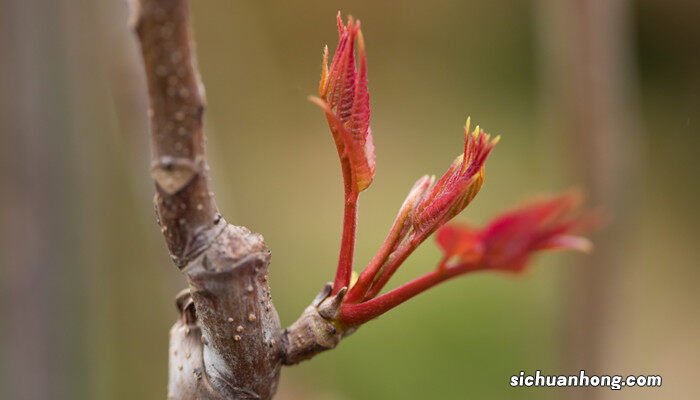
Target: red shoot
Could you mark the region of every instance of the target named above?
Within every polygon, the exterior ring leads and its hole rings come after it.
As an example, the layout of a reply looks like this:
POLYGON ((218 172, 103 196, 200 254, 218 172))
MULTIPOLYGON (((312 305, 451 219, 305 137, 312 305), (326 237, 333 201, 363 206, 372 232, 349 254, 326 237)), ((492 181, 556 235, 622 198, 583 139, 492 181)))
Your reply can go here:
POLYGON ((349 286, 352 268, 357 218, 357 202, 359 194, 371 184, 375 173, 374 145, 369 124, 370 118, 369 93, 367 83, 367 68, 364 42, 360 27, 360 21, 355 21, 349 16, 347 25, 343 25, 339 11, 337 18, 339 41, 330 68, 328 66, 328 47, 324 49, 321 79, 319 86, 319 97, 310 98, 324 110, 341 162, 345 191, 345 205, 343 229, 339 260, 333 290, 334 295, 343 287, 349 286), (355 63, 355 46, 357 42, 359 67, 355 63))
MULTIPOLYGON (((381 251, 362 273, 356 285, 348 292, 347 302, 358 301, 376 296, 408 256, 432 233, 462 211, 473 199, 479 191, 483 183, 485 175, 484 165, 488 156, 499 140, 497 136, 493 141, 488 134, 478 127, 470 133, 470 119, 467 119, 464 137, 465 143, 463 153, 457 157, 446 172, 433 187, 429 189, 432 179, 428 183, 424 177, 417 186, 423 188, 413 201, 409 223, 401 229, 405 235, 391 243, 394 250, 391 254, 386 254, 381 251), (406 236, 406 240, 399 244, 406 236)), ((387 240, 394 239, 390 236, 387 240)))
POLYGON ((577 212, 578 197, 571 193, 534 203, 502 215, 480 230, 462 225, 443 226, 466 208, 479 192, 485 179, 485 162, 500 138, 493 138, 478 127, 470 132, 470 118, 466 123, 464 135, 464 150, 435 184, 435 177, 423 176, 414 185, 400 209, 385 241, 355 282, 351 282, 357 219, 357 203, 359 194, 371 184, 375 171, 374 147, 370 126, 370 111, 365 48, 359 21, 349 18, 346 26, 337 14, 339 41, 330 66, 328 48, 324 50, 319 96, 310 99, 324 110, 340 159, 345 187, 345 208, 339 259, 331 294, 334 312, 325 317, 341 326, 354 327, 375 318, 416 295, 447 279, 475 270, 501 270, 518 272, 525 268, 533 254, 541 250, 562 248, 587 251, 591 246, 589 241, 573 233, 585 229, 584 223, 591 219, 577 212), (445 254, 435 270, 388 292, 380 294, 395 272, 422 242, 437 230, 437 243, 445 254))
POLYGON ((469 264, 475 269, 487 269, 519 272, 523 270, 534 253, 541 250, 556 249, 570 249, 588 252, 593 247, 588 239, 573 234, 591 225, 592 219, 591 215, 580 215, 577 211, 577 207, 580 202, 580 197, 577 192, 569 192, 553 198, 532 203, 502 215, 480 230, 474 229, 464 225, 447 226, 438 231, 437 242, 445 255, 448 265, 469 264))
POLYGON ((342 305, 339 320, 347 326, 357 326, 380 315, 441 282, 459 275, 479 270, 497 270, 520 272, 527 266, 532 255, 542 250, 557 249, 570 249, 588 252, 592 246, 588 240, 574 233, 589 230, 594 224, 590 214, 582 214, 578 208, 578 195, 571 193, 567 193, 556 197, 530 204, 502 215, 480 230, 460 225, 442 227, 437 233, 437 242, 445 255, 436 269, 391 291, 376 297, 371 297, 359 303, 352 304, 348 302, 342 305))

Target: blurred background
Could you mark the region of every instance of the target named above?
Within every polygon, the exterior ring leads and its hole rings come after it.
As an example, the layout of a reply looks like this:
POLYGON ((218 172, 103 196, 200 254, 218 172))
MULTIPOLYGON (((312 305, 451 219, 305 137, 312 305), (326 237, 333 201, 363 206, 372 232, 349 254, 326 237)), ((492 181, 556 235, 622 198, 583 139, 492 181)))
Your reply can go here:
MULTIPOLYGON (((316 91, 323 44, 336 44, 335 12, 339 9, 360 18, 367 44, 374 133, 378 166, 374 184, 361 198, 357 259, 358 270, 376 251, 408 189, 420 174, 441 174, 461 149, 465 116, 503 138, 489 162, 486 184, 475 201, 459 218, 478 223, 532 195, 582 186, 593 204, 605 208, 612 217, 608 228, 592 237, 597 247, 594 255, 556 254, 539 257, 525 276, 476 275, 450 281, 365 326, 334 350, 284 372, 278 399, 639 399, 696 398, 700 353, 697 226, 700 191, 696 156, 700 142, 700 3, 691 0, 373 1, 200 0, 192 3, 200 70, 207 90, 206 128, 209 160, 218 203, 228 220, 262 233, 272 250, 271 285, 283 325, 291 324, 334 271, 342 221, 342 181, 336 153, 322 113, 305 99, 316 91), (538 369, 547 374, 660 374, 663 388, 608 390, 510 388, 509 376, 538 369)), ((0 399, 162 399, 166 396, 167 332, 176 317, 173 296, 186 284, 169 258, 154 219, 149 162, 146 89, 139 52, 128 26, 128 5, 125 1, 0 0, 0 302, 0 399)), ((407 263, 393 281, 397 284, 433 267, 439 252, 430 242, 407 263)))

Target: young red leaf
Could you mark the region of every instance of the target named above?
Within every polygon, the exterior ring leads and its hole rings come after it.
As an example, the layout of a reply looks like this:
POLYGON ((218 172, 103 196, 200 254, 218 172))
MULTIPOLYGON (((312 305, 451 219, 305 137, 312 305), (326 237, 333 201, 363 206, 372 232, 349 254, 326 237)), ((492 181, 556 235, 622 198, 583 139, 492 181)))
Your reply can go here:
POLYGON ((481 188, 484 178, 484 166, 486 159, 500 138, 491 141, 490 136, 478 127, 470 133, 470 118, 465 127, 465 142, 463 154, 457 157, 443 177, 431 188, 433 180, 426 177, 421 180, 420 196, 412 197, 410 212, 410 219, 405 222, 399 237, 389 236, 386 240, 394 240, 391 252, 387 253, 387 244, 383 245, 378 254, 361 274, 358 287, 351 290, 348 297, 348 301, 357 301, 375 296, 380 292, 407 257, 432 233, 463 210, 473 199, 481 188), (407 234, 408 238, 402 241, 407 234))
POLYGON ((489 154, 498 142, 500 137, 491 140, 490 136, 477 126, 475 130, 470 134, 470 118, 465 127, 465 145, 463 154, 457 157, 448 170, 440 179, 429 193, 418 206, 414 226, 415 232, 424 237, 430 234, 462 211, 473 199, 479 191, 484 181, 484 164, 489 154))
POLYGON ((475 269, 491 269, 518 272, 524 269, 532 255, 540 250, 559 249, 569 249, 587 252, 591 249, 590 241, 574 234, 590 224, 591 216, 578 213, 579 195, 575 192, 569 192, 550 199, 542 200, 524 206, 502 215, 491 222, 485 227, 479 230, 463 225, 452 225, 441 228, 437 235, 437 242, 447 258, 450 264, 473 264, 475 269))
POLYGON ((338 264, 333 286, 333 294, 337 294, 342 288, 350 285, 357 220, 357 204, 359 193, 367 188, 372 182, 375 172, 375 164, 374 147, 370 125, 370 111, 365 48, 359 21, 355 21, 349 16, 347 25, 343 24, 339 12, 337 18, 339 41, 330 68, 328 64, 328 47, 324 48, 321 78, 319 85, 319 96, 310 99, 324 110, 340 159, 344 182, 345 196, 343 230, 338 264), (355 45, 359 62, 355 61, 355 45))
POLYGON ((359 20, 355 21, 349 16, 347 25, 343 24, 339 12, 337 18, 338 23, 339 41, 330 67, 328 67, 328 48, 324 48, 324 53, 321 78, 319 86, 319 96, 310 99, 324 110, 343 166, 346 191, 358 193, 366 189, 372 182, 375 172, 375 162, 374 147, 370 125, 370 111, 365 48, 359 20), (355 48, 357 44, 358 66, 355 60, 355 48))

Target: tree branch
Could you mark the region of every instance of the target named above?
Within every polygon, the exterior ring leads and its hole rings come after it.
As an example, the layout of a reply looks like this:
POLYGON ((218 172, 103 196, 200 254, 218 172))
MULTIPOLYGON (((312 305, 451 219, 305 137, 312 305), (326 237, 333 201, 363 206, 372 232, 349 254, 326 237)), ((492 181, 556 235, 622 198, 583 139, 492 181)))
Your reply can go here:
POLYGON ((282 356, 280 322, 271 301, 267 277, 270 254, 261 236, 243 228, 227 224, 219 214, 208 181, 202 122, 204 107, 204 93, 193 52, 189 4, 187 0, 140 0, 135 5, 134 28, 141 46, 149 92, 152 141, 152 176, 156 184, 156 213, 173 261, 187 275, 189 290, 177 298, 182 317, 171 330, 169 399, 213 398, 218 399, 270 399, 276 390, 282 356))
POLYGON ((152 152, 151 174, 156 183, 156 203, 159 222, 171 254, 178 267, 183 267, 194 256, 201 252, 217 232, 217 209, 208 185, 202 122, 204 106, 204 92, 192 53, 190 36, 188 3, 182 0, 174 1, 141 0, 136 14, 135 27, 141 45, 149 91, 152 152))

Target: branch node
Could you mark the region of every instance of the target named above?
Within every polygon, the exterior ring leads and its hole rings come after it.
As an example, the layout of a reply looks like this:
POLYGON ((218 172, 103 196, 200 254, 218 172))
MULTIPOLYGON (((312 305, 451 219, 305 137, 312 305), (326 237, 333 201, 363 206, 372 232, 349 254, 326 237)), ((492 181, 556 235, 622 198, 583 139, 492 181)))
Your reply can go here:
POLYGON ((177 193, 187 186, 200 171, 197 163, 187 158, 181 157, 162 156, 153 162, 151 168, 151 175, 161 189, 169 195, 173 195, 177 193))
POLYGON ((319 315, 328 320, 332 321, 337 320, 341 304, 348 290, 347 287, 342 287, 336 295, 327 298, 321 301, 321 302, 317 307, 319 315))
POLYGON ((335 322, 343 298, 347 292, 347 288, 343 287, 336 295, 331 295, 332 283, 327 283, 311 304, 304 311, 297 321, 283 331, 282 337, 284 352, 283 365, 293 365, 311 358, 321 352, 335 348, 342 339, 355 331, 355 329, 346 329, 335 322))

